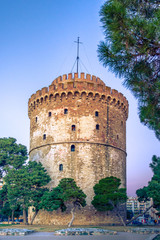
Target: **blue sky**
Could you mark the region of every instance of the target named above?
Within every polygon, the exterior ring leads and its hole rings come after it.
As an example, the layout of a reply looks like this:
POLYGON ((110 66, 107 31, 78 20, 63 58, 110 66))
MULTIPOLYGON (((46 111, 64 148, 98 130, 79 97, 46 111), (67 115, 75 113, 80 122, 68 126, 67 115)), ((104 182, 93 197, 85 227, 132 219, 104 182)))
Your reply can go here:
MULTIPOLYGON (((110 72, 99 63, 97 56, 97 46, 100 40, 103 40, 103 31, 99 19, 99 12, 101 5, 106 1, 98 0, 15 0, 0 0, 0 114, 0 137, 15 137, 19 143, 26 145, 29 150, 29 122, 27 110, 28 100, 33 93, 45 86, 49 86, 54 79, 60 75, 71 72, 76 56, 76 42, 78 35, 83 43, 80 47, 80 57, 88 72, 99 77, 104 81, 106 85, 123 93, 127 98, 129 102, 129 118, 127 122, 127 174, 128 196, 134 195, 137 188, 142 187, 147 184, 152 175, 149 165, 153 154, 160 156, 160 150, 159 143, 153 132, 141 124, 138 117, 137 102, 128 89, 127 91, 122 85, 122 80, 115 78, 114 74, 110 72)), ((82 71, 87 72, 82 66, 82 71)))

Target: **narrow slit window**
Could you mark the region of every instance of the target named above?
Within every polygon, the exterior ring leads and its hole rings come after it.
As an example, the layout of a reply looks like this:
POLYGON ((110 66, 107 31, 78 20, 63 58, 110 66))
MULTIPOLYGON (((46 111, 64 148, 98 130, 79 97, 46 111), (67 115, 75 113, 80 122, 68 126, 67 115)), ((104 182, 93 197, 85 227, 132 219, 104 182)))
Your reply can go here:
POLYGON ((47 139, 46 138, 46 134, 43 135, 43 140, 47 139))
POLYGON ((74 125, 72 125, 72 131, 75 131, 76 130, 76 126, 74 125))
POLYGON ((99 124, 96 125, 96 130, 99 130, 99 124))
POLYGON ((64 114, 68 114, 68 109, 64 109, 64 114))
POLYGON ((59 171, 63 171, 63 164, 60 164, 59 167, 59 171))
POLYGON ((48 115, 50 118, 52 116, 52 112, 49 112, 48 115))
POLYGON ((97 117, 99 116, 99 112, 97 110, 95 113, 96 118, 97 117))
POLYGON ((35 122, 39 121, 38 120, 38 118, 36 116, 35 122))
POLYGON ((74 152, 75 150, 75 145, 71 145, 71 152, 74 152))

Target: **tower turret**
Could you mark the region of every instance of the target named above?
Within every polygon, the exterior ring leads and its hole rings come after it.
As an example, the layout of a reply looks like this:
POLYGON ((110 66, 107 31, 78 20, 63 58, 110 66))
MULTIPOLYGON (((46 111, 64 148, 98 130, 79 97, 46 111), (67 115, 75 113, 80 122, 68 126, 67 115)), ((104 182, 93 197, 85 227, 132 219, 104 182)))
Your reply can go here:
MULTIPOLYGON (((94 195, 93 187, 100 179, 109 176, 114 176, 120 178, 123 187, 126 187, 126 121, 128 117, 128 102, 124 96, 116 90, 107 87, 103 81, 97 77, 82 73, 78 77, 78 73, 70 74, 61 76, 55 79, 49 87, 45 87, 33 94, 29 100, 28 107, 28 112, 30 120, 30 160, 40 161, 48 171, 52 179, 50 186, 53 187, 57 186, 61 178, 72 178, 76 181, 78 186, 84 191, 87 196, 87 203, 89 208, 94 195)), ((99 221, 93 219, 93 223, 99 221)))

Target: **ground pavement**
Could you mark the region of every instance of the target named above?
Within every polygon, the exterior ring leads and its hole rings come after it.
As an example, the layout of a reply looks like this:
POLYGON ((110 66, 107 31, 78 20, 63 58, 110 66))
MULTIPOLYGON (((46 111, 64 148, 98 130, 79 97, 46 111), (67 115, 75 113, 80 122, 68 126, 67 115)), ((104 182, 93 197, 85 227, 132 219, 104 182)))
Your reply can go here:
POLYGON ((53 233, 39 232, 38 233, 34 233, 24 236, 0 236, 0 240, 151 240, 157 235, 155 234, 140 234, 132 233, 118 232, 117 235, 109 235, 91 236, 87 235, 83 236, 84 235, 80 236, 54 236, 54 234, 53 233))

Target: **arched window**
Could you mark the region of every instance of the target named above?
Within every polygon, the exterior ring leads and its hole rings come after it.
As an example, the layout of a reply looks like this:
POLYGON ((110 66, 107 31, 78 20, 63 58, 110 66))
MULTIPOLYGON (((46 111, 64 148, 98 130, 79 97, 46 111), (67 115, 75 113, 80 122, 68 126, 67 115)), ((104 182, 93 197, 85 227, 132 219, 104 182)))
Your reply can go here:
POLYGON ((37 122, 38 118, 36 116, 35 122, 37 122))
POLYGON ((68 109, 64 109, 64 114, 68 114, 68 109))
POLYGON ((63 171, 63 164, 59 164, 59 171, 63 171))
POLYGON ((95 111, 95 116, 98 117, 99 116, 99 112, 97 111, 95 111))
POLYGON ((50 118, 52 116, 52 112, 49 112, 48 115, 50 118))
POLYGON ((96 125, 96 130, 99 130, 99 124, 96 125))
POLYGON ((47 139, 46 138, 46 134, 43 135, 43 140, 47 139))
POLYGON ((76 130, 76 126, 74 125, 72 125, 72 129, 71 127, 72 131, 74 131, 76 130))
POLYGON ((74 152, 75 150, 75 145, 71 145, 71 152, 74 152))

